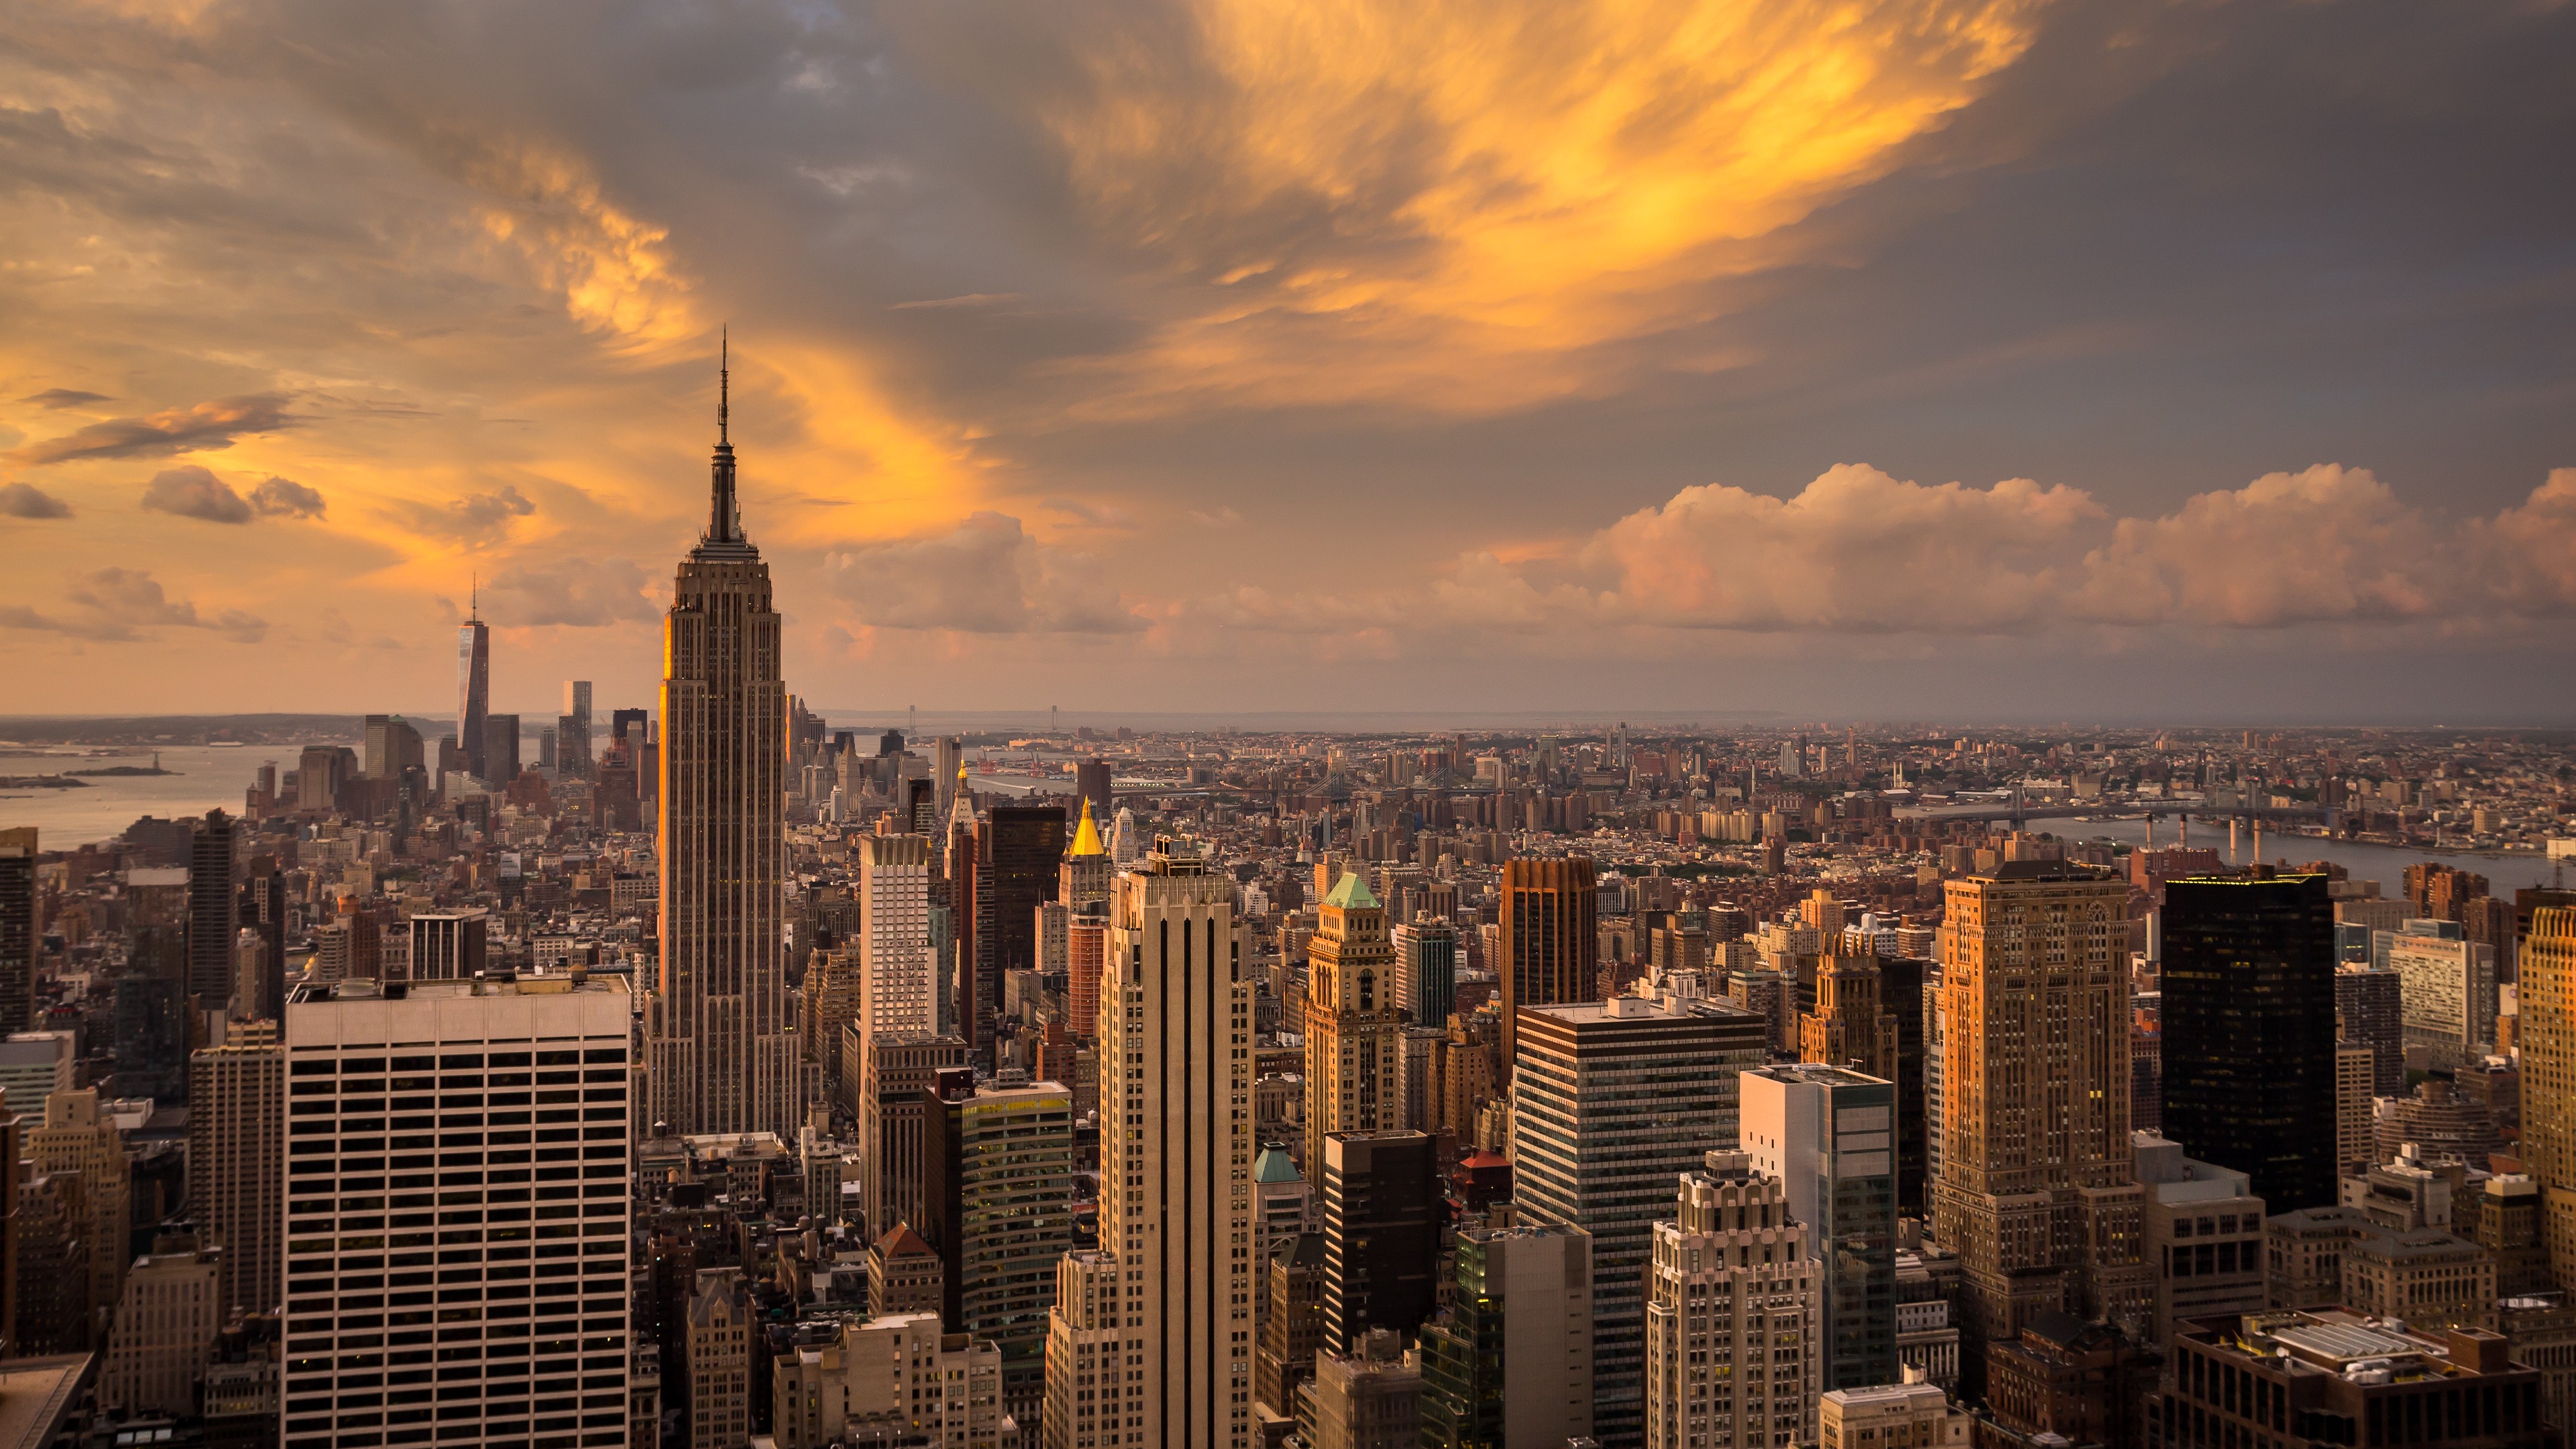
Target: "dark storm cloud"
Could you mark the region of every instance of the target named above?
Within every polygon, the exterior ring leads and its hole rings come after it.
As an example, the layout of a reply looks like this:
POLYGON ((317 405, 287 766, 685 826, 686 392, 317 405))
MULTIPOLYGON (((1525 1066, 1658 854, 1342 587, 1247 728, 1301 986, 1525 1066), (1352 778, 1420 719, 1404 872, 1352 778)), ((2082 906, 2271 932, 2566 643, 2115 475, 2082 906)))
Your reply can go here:
POLYGON ((0 486, 0 516, 31 520, 65 519, 73 516, 69 504, 31 485, 20 481, 0 486))

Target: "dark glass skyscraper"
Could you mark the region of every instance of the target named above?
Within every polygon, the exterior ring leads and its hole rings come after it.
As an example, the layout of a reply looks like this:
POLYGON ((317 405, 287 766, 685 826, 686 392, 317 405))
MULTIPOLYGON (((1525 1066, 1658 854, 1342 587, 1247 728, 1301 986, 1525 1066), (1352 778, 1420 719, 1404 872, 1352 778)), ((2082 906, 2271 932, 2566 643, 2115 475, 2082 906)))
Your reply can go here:
POLYGON ((234 822, 220 809, 214 809, 197 826, 191 844, 188 885, 187 965, 186 988, 195 1010, 223 1008, 232 995, 237 922, 234 874, 234 822))
POLYGON ((484 757, 489 685, 489 634, 487 625, 479 619, 479 603, 459 628, 459 708, 456 736, 469 775, 479 779, 486 778, 484 757))
POLYGON ((2253 1190, 2275 1214, 2336 1203, 2335 1076, 2336 951, 2332 906, 2322 874, 2261 878, 2193 878, 2167 882, 2163 924, 2163 1132, 2195 1157, 2249 1174, 2253 1190))

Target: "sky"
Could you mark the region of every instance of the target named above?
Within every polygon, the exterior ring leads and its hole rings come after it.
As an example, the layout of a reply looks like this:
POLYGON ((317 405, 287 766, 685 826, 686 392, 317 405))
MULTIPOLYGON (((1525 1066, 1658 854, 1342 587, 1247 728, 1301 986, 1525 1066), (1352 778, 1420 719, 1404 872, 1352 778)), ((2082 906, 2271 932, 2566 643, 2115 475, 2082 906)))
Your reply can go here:
POLYGON ((1812 719, 2576 723, 2576 4, 2056 0, 1044 0, 336 5, 289 0, 20 0, 0 8, 0 697, 0 713, 454 709, 456 621, 472 606, 494 626, 493 708, 552 715, 564 678, 593 678, 601 709, 651 701, 673 565, 705 524, 720 335, 727 333, 747 532, 774 566, 791 690, 826 710, 1766 712, 1812 719))

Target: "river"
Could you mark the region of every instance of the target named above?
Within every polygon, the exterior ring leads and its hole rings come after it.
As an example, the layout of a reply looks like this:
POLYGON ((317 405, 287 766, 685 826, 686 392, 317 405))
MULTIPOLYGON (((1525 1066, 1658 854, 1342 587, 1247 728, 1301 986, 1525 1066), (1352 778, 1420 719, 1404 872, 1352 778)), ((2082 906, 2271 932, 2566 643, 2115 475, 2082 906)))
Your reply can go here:
MULTIPOLYGON (((2405 866, 2431 860, 2487 877, 2491 893, 2509 899, 2516 888, 2553 885, 2557 863, 2535 855, 2500 855, 2434 852, 2271 832, 2265 832, 2262 856, 2274 863, 2302 864, 2323 859, 2345 867, 2353 878, 2379 880, 2384 896, 2400 896, 2405 866)), ((2107 839, 2133 845, 2144 843, 2148 829, 2142 819, 2032 821, 2032 827, 2076 840, 2107 839)), ((2194 820, 2190 832, 2190 845, 2217 849, 2229 861, 2228 830, 2223 820, 2194 820)), ((2169 816, 2156 824, 2155 844, 2167 847, 2182 843, 2176 821, 2169 816)), ((2251 830, 2242 829, 2234 861, 2248 864, 2253 860, 2251 830)))
MULTIPOLYGON (((117 837, 140 816, 196 817, 217 806, 237 815, 262 763, 276 763, 281 776, 296 765, 301 746, 161 746, 156 749, 167 776, 87 777, 84 789, 30 789, 0 787, 0 827, 37 826, 42 849, 65 849, 117 837)), ((73 751, 0 754, 0 775, 39 775, 123 765, 149 766, 156 750, 140 748, 119 753, 94 755, 73 751)), ((358 743, 354 741, 313 741, 317 743, 358 743)))

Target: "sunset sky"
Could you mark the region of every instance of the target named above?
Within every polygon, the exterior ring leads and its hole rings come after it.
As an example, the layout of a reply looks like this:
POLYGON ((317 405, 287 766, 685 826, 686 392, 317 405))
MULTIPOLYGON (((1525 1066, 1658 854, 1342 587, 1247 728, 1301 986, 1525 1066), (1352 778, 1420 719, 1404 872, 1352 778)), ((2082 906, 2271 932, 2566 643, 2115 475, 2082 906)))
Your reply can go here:
POLYGON ((2561 3, 1552 3, 1518 0, 959 0, 365 5, 12 0, 0 16, 0 713, 453 709, 456 622, 479 575, 498 708, 551 715, 563 677, 596 679, 601 710, 649 699, 672 566, 704 523, 719 328, 729 327, 747 531, 775 566, 792 690, 829 709, 1780 711, 1817 718, 2576 722, 2576 5, 2561 3))

